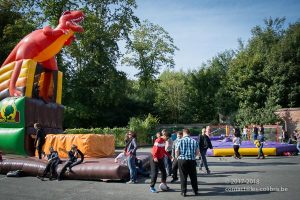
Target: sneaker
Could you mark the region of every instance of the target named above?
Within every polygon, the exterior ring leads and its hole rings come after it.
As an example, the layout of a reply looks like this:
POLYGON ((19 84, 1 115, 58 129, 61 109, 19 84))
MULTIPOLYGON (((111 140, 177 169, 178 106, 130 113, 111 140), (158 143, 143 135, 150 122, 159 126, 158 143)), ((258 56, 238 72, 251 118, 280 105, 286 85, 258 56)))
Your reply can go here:
POLYGON ((37 176, 37 178, 41 180, 42 181, 44 181, 44 177, 37 176))
POLYGON ((155 193, 157 193, 157 191, 154 187, 150 187, 150 192, 155 193))
POLYGON ((169 182, 173 183, 177 181, 178 179, 179 178, 174 178, 169 182))
POLYGON ((210 174, 211 173, 209 169, 207 169, 206 172, 206 174, 210 174))
POLYGON ((135 181, 131 180, 126 183, 128 184, 135 184, 135 181))

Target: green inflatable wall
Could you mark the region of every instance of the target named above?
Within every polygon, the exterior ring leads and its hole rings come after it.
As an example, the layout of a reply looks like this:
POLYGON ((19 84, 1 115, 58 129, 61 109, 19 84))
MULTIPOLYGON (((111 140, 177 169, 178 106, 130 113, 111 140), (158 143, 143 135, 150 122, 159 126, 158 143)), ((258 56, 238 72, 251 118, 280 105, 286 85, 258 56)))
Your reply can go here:
POLYGON ((0 150, 1 150, 7 153, 13 153, 23 155, 27 154, 24 147, 25 125, 24 106, 25 108, 25 97, 9 97, 4 99, 0 103, 0 150))

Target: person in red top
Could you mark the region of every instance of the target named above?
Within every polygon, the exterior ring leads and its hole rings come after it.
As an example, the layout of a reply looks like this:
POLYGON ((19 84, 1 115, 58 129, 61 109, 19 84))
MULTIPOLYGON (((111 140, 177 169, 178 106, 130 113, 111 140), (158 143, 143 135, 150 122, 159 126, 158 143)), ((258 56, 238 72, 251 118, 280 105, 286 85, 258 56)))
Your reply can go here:
MULTIPOLYGON (((152 193, 156 193, 157 192, 154 186, 157 180, 158 172, 158 170, 160 170, 162 175, 161 180, 162 183, 166 184, 166 178, 167 178, 165 166, 164 161, 164 156, 167 155, 171 160, 171 155, 165 151, 165 140, 166 140, 165 136, 161 136, 161 134, 159 131, 156 135, 157 139, 155 140, 154 145, 152 149, 152 159, 150 159, 151 173, 151 179, 150 190, 152 193)), ((167 189, 169 189, 168 186, 167 189)))

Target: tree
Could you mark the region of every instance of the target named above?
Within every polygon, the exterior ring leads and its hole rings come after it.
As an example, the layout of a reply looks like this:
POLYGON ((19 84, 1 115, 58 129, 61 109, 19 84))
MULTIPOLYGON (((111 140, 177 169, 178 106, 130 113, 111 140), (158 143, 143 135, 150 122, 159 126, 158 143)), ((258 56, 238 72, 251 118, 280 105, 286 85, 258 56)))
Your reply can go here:
POLYGON ((191 122, 203 123, 207 123, 211 122, 218 123, 218 119, 219 115, 229 116, 234 111, 234 107, 231 107, 234 101, 234 98, 228 94, 226 87, 227 77, 227 72, 232 59, 234 55, 233 51, 227 51, 219 54, 208 62, 203 64, 201 68, 193 71, 188 74, 188 108, 191 118, 191 122))
POLYGON ((33 24, 32 21, 27 19, 26 16, 23 16, 19 9, 18 5, 18 1, 13 2, 4 0, 0 2, 0 42, 1 46, 0 51, 0 66, 4 62, 7 57, 12 50, 23 37, 35 29, 33 24))
POLYGON ((123 60, 123 63, 134 67, 139 70, 139 73, 135 75, 140 79, 140 83, 145 87, 154 80, 156 75, 159 74, 159 70, 163 67, 168 67, 172 68, 174 65, 174 61, 173 56, 175 52, 178 48, 174 44, 173 40, 167 31, 165 31, 162 27, 153 24, 148 21, 144 21, 137 29, 132 32, 132 42, 127 45, 127 49, 126 56, 123 60))
POLYGON ((157 94, 155 100, 155 105, 158 111, 160 116, 163 123, 178 123, 184 121, 185 113, 187 98, 187 90, 185 80, 186 75, 182 72, 174 72, 167 70, 160 75, 158 84, 156 90, 157 94))
POLYGON ((272 123, 276 121, 276 117, 274 113, 275 109, 277 109, 279 105, 276 96, 272 95, 272 81, 275 77, 271 75, 273 70, 277 70, 271 64, 272 55, 274 51, 274 47, 279 43, 283 36, 284 32, 282 28, 284 21, 284 19, 277 18, 274 20, 270 18, 265 20, 265 27, 256 26, 252 30, 252 36, 247 45, 238 52, 235 59, 231 63, 228 73, 228 88, 232 96, 236 97, 239 103, 239 107, 236 118, 238 123, 242 124, 259 123, 272 123))

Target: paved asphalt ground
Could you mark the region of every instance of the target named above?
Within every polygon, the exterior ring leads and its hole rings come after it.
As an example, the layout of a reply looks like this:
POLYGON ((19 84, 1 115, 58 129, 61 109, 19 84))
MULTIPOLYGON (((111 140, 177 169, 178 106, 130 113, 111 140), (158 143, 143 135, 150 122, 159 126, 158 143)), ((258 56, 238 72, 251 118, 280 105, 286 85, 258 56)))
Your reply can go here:
MULTIPOLYGON (((258 160, 253 157, 245 157, 239 161, 231 157, 207 157, 212 174, 207 176, 198 172, 198 179, 200 196, 194 197, 192 191, 190 184, 188 187, 188 196, 184 199, 206 199, 239 200, 244 199, 277 200, 295 200, 300 198, 300 156, 292 157, 268 157, 264 160, 258 160)), ((94 199, 117 200, 144 199, 142 200, 161 199, 183 199, 180 194, 180 183, 169 184, 171 191, 154 194, 149 192, 149 187, 150 179, 140 179, 138 184, 131 185, 121 182, 81 181, 74 180, 56 181, 42 181, 34 177, 8 178, 4 175, 0 175, 0 200, 36 200, 45 200, 49 199, 54 200, 85 200, 94 199)), ((144 148, 139 151, 150 151, 150 148, 144 148)), ((167 181, 172 180, 169 176, 167 181)), ((160 177, 157 181, 160 182, 160 177)))

